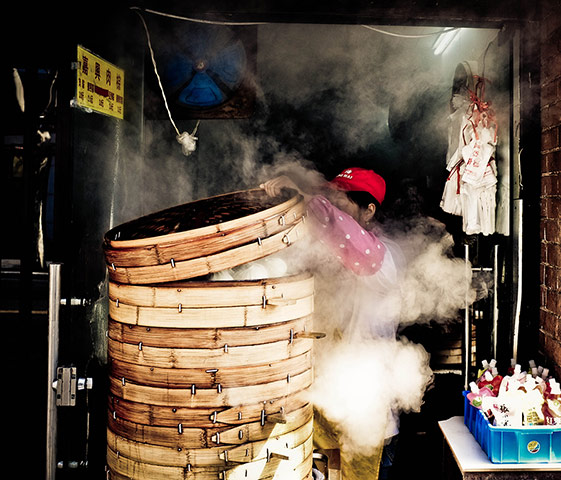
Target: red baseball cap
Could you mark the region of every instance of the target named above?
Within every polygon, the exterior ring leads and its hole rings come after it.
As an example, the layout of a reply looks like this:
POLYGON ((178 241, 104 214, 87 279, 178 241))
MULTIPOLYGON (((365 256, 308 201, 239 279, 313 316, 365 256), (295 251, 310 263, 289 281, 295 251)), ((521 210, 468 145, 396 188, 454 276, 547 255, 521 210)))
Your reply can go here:
POLYGON ((384 179, 378 174, 371 170, 353 167, 346 169, 334 178, 330 183, 341 190, 350 191, 364 191, 369 193, 381 204, 384 199, 386 190, 386 184, 384 179))

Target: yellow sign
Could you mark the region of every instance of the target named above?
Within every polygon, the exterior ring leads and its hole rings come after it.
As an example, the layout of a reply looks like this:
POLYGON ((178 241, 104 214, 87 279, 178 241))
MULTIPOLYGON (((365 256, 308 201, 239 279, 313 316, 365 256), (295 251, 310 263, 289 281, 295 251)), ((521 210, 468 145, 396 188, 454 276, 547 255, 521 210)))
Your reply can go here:
POLYGON ((124 70, 120 69, 90 52, 82 47, 78 45, 78 54, 77 91, 76 101, 79 106, 122 119, 124 111, 124 70))

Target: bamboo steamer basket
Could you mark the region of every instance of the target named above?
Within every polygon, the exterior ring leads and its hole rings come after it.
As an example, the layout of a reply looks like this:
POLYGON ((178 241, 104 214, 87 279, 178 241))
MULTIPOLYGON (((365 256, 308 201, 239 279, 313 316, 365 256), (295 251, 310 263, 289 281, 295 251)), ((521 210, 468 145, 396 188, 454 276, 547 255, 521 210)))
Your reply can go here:
POLYGON ((268 452, 291 457, 295 449, 303 447, 303 456, 298 460, 302 461, 311 453, 309 443, 312 439, 313 423, 311 416, 303 425, 290 431, 284 431, 283 433, 271 432, 269 437, 260 440, 246 442, 240 445, 230 445, 226 444, 204 448, 198 448, 182 443, 180 447, 172 446, 163 446, 134 440, 129 437, 118 435, 108 428, 108 444, 109 448, 133 461, 150 464, 175 467, 191 465, 191 467, 219 467, 223 468, 233 463, 248 463, 268 458, 268 452))
POLYGON ((134 478, 141 480, 183 480, 194 477, 198 480, 245 480, 249 479, 256 480, 312 480, 312 462, 311 441, 307 443, 294 450, 292 457, 299 457, 293 461, 282 456, 272 455, 268 458, 233 466, 229 468, 223 467, 193 467, 188 465, 184 467, 155 465, 146 463, 137 462, 117 453, 108 447, 107 452, 108 463, 114 479, 130 479, 130 472, 134 472, 134 478), (307 451, 311 452, 306 458, 299 460, 307 451))
POLYGON ((304 234, 305 204, 301 195, 293 191, 286 191, 280 197, 269 197, 262 189, 251 189, 203 199, 150 214, 115 227, 106 233, 103 246, 110 279, 121 283, 144 284, 168 282, 199 277, 245 264, 280 251, 304 234))
POLYGON ((126 420, 124 418, 108 415, 108 428, 115 434, 136 442, 181 449, 190 448, 205 448, 216 447, 220 445, 242 445, 246 443, 265 440, 272 436, 283 435, 292 431, 307 423, 313 416, 312 406, 308 403, 287 414, 277 414, 267 415, 263 420, 259 419, 237 425, 211 424, 211 426, 198 424, 194 426, 175 424, 171 426, 147 425, 126 420))
POLYGON ((304 394, 313 382, 313 342, 320 335, 313 331, 313 278, 309 273, 290 276, 252 281, 211 282, 198 280, 136 285, 110 280, 108 339, 109 369, 109 396, 107 438, 107 463, 111 478, 142 479, 178 478, 209 479, 311 479, 313 440, 313 411, 304 394))
POLYGON ((181 430, 188 428, 230 428, 255 422, 266 423, 281 423, 287 418, 292 418, 293 413, 307 405, 306 401, 297 396, 275 398, 265 402, 223 407, 215 409, 211 408, 196 408, 152 405, 128 400, 109 394, 109 414, 114 419, 121 419, 142 425, 172 427, 181 430))

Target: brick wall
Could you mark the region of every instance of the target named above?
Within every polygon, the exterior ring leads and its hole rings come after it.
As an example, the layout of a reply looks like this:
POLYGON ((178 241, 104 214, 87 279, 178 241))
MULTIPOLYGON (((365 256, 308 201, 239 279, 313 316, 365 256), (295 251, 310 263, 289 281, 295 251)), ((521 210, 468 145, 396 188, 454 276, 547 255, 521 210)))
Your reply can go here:
POLYGON ((546 365, 555 370, 556 378, 561 378, 561 0, 543 0, 542 5, 541 52, 541 126, 542 130, 541 155, 541 265, 540 331, 539 335, 540 349, 546 360, 546 365))

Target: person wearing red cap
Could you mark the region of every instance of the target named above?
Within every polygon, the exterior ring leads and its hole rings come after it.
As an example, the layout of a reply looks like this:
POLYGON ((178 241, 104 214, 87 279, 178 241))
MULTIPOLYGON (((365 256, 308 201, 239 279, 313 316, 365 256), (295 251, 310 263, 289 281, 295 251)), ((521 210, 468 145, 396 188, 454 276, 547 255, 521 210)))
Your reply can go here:
POLYGON ((371 231, 372 223, 377 210, 381 205, 386 195, 386 184, 383 177, 371 170, 355 167, 345 169, 330 182, 326 186, 319 194, 312 195, 299 188, 293 180, 285 176, 276 177, 260 186, 271 196, 277 196, 284 187, 297 190, 305 197, 308 207, 308 217, 317 236, 346 268, 358 275, 373 275, 382 268, 386 251, 384 243, 371 231))
MULTIPOLYGON (((386 181, 374 171, 362 168, 352 167, 344 170, 332 180, 323 185, 307 188, 315 193, 306 192, 287 176, 279 176, 260 185, 270 196, 278 196, 283 188, 295 189, 303 195, 307 204, 308 222, 312 228, 312 233, 345 268, 335 276, 327 275, 327 282, 342 282, 328 291, 341 290, 344 294, 344 305, 336 311, 328 311, 327 316, 334 317, 328 321, 335 324, 333 335, 340 340, 352 344, 368 338, 382 338, 395 341, 399 319, 399 273, 403 260, 399 246, 376 231, 375 215, 386 197, 386 181)), ((398 415, 391 406, 387 412, 388 422, 385 433, 385 440, 378 478, 386 478, 391 467, 398 434, 398 415)), ((348 473, 350 480, 370 478, 364 471, 348 473)), ((317 425, 319 436, 333 428, 324 421, 317 425)))

